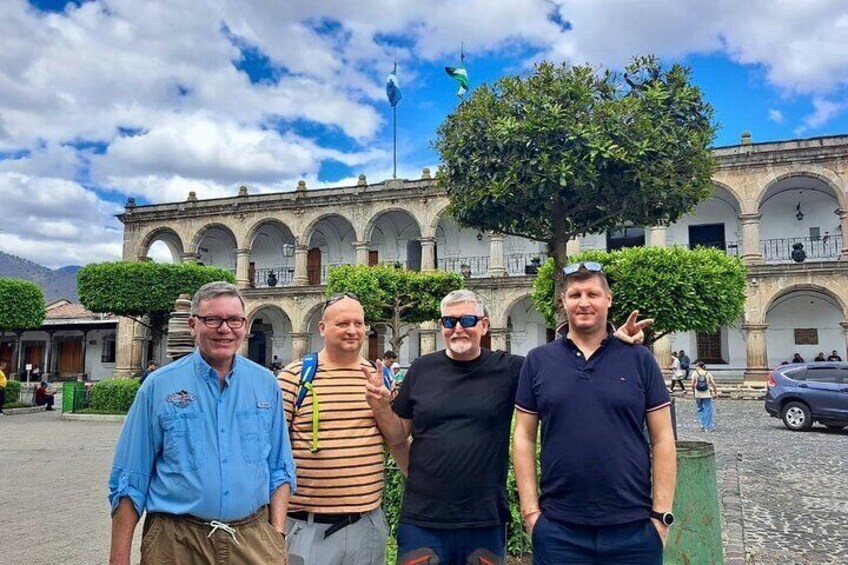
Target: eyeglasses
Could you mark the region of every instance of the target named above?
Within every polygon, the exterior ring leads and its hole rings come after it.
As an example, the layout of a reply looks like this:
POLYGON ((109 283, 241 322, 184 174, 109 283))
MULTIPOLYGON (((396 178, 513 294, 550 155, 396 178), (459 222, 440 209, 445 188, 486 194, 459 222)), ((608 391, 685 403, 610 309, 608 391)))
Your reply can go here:
POLYGON ((593 273, 604 273, 601 263, 590 261, 585 262, 571 263, 563 268, 563 274, 567 277, 577 274, 581 267, 587 271, 593 273))
POLYGON ((361 302, 357 295, 351 292, 344 292, 331 295, 326 301, 322 309, 322 312, 332 305, 341 300, 345 298, 349 298, 357 302, 361 302))
POLYGON ((199 319, 207 328, 218 329, 226 322, 230 329, 240 329, 246 324, 246 318, 240 317, 223 318, 212 316, 195 316, 195 318, 199 319))
POLYGON ((474 327, 486 316, 466 315, 461 316, 444 316, 441 318, 441 322, 444 327, 448 329, 454 329, 458 323, 464 328, 469 328, 474 327))

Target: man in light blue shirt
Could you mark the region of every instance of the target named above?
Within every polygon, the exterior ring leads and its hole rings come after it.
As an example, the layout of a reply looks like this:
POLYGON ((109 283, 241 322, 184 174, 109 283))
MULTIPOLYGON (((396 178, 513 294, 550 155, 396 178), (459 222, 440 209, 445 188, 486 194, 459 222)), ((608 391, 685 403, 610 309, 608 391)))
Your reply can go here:
POLYGON ((141 548, 142 564, 166 562, 180 563, 209 562, 254 563, 284 562, 285 556, 285 522, 289 498, 295 487, 295 471, 288 434, 285 428, 280 391, 270 371, 237 354, 247 332, 243 298, 237 288, 227 282, 205 284, 194 297, 189 325, 198 347, 195 352, 155 372, 143 384, 128 415, 117 446, 109 483, 112 518, 111 564, 129 565, 133 532, 143 512, 147 511, 141 548))

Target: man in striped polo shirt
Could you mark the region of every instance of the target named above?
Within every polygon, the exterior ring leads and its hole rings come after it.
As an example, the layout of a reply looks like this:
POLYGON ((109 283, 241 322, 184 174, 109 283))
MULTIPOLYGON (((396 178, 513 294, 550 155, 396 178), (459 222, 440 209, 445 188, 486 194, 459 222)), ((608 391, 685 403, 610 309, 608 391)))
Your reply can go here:
POLYGON ((277 376, 283 392, 284 410, 289 425, 297 475, 298 491, 290 500, 287 536, 290 559, 299 557, 308 565, 384 565, 388 527, 381 507, 384 478, 384 441, 363 393, 366 378, 363 368, 370 372, 376 371, 361 355, 366 329, 363 309, 355 295, 346 293, 332 296, 325 304, 319 327, 325 346, 319 353, 317 368, 311 388, 299 408, 295 408, 303 361, 294 361, 277 376))

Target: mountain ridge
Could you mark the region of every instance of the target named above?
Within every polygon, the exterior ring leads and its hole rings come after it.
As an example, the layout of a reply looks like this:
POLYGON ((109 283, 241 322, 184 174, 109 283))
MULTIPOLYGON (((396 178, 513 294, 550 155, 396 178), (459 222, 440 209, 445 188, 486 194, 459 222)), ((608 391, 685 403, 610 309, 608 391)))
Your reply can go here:
POLYGON ((66 266, 54 270, 24 258, 8 253, 0 251, 0 277, 11 277, 30 281, 41 287, 47 304, 63 298, 75 302, 79 302, 76 283, 76 274, 83 267, 74 265, 66 266))

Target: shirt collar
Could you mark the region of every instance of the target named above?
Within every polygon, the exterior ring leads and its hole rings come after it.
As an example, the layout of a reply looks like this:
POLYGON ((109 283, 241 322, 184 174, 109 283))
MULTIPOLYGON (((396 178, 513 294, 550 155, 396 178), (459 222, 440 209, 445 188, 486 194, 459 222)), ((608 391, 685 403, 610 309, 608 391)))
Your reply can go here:
MULTIPOLYGON (((194 365, 195 373, 205 378, 218 382, 218 376, 216 371, 205 361, 200 353, 199 348, 195 348, 194 365)), ((240 355, 235 354, 232 367, 225 377, 225 383, 228 385, 240 363, 240 355)))
MULTIPOLYGON (((557 330, 561 335, 563 344, 572 349, 579 350, 575 343, 571 339, 567 337, 567 322, 558 327, 557 330)), ((600 344, 598 350, 603 348, 614 338, 614 334, 616 330, 615 326, 611 322, 607 322, 607 334, 600 344)))

